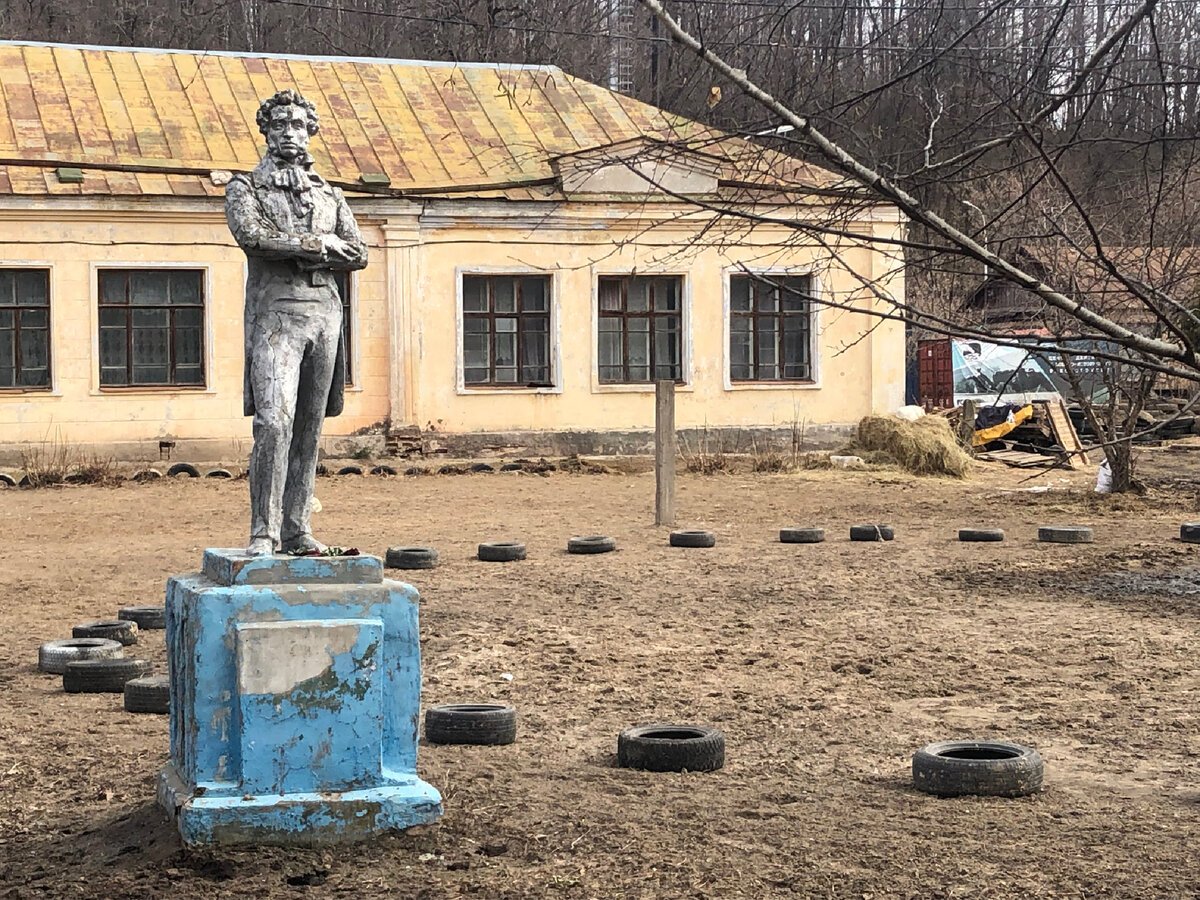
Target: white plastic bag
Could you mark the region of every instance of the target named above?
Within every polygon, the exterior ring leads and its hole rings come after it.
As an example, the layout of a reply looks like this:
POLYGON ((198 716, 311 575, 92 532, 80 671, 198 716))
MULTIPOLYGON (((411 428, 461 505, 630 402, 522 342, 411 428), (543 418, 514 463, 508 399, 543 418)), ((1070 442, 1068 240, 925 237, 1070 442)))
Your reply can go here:
POLYGON ((1112 487, 1112 472, 1108 461, 1106 458, 1100 465, 1098 469, 1097 480, 1094 492, 1104 494, 1111 493, 1112 487))

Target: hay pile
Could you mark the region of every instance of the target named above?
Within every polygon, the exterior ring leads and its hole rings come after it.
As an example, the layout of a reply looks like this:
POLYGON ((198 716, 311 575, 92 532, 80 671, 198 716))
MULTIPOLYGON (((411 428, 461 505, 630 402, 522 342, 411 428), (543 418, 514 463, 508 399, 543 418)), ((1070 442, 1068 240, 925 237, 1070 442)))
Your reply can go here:
POLYGON ((911 421, 890 415, 866 417, 860 421, 854 452, 884 452, 891 456, 907 471, 920 475, 945 475, 958 478, 966 478, 971 468, 971 459, 960 446, 946 419, 939 416, 927 416, 911 421))

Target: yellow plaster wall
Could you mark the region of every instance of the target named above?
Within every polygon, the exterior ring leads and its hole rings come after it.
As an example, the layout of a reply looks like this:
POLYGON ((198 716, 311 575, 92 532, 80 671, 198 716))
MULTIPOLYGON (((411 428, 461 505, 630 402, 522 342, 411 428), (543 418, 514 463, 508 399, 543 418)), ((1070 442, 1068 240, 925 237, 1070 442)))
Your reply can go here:
MULTIPOLYGON (((598 385, 594 368, 594 285, 598 274, 662 272, 684 276, 687 384, 677 392, 677 423, 680 428, 849 425, 870 412, 890 411, 903 401, 904 342, 902 325, 829 308, 819 310, 818 385, 807 387, 728 387, 726 383, 725 283, 734 265, 817 274, 822 295, 840 302, 866 303, 860 283, 816 247, 794 247, 795 232, 758 228, 748 235, 713 236, 696 242, 696 225, 645 227, 577 222, 551 227, 530 220, 527 228, 458 223, 422 224, 412 218, 383 228, 365 223, 364 234, 373 249, 370 265, 354 280, 354 386, 347 390, 345 414, 326 423, 325 436, 350 434, 388 420, 454 433, 539 430, 636 430, 653 428, 653 387, 626 389, 598 385), (532 270, 543 267, 553 275, 556 392, 462 390, 459 386, 457 287, 460 270, 532 270)), ((101 199, 96 210, 38 209, 0 212, 0 264, 50 266, 53 392, 0 392, 0 449, 52 440, 125 449, 120 456, 153 458, 160 439, 216 443, 219 455, 245 456, 250 446, 250 420, 242 415, 242 318, 244 262, 218 209, 167 214, 112 208, 101 199), (205 389, 99 389, 94 269, 119 264, 202 266, 209 270, 205 389)), ((860 247, 848 247, 842 259, 902 296, 902 278, 887 279, 887 259, 860 247)), ((886 224, 873 226, 887 233, 899 227, 886 224)))
MULTIPOLYGON (((819 386, 727 386, 726 278, 734 266, 816 273, 824 297, 872 306, 860 283, 817 246, 797 247, 793 230, 757 228, 749 234, 697 238, 694 228, 559 230, 543 227, 527 230, 461 226, 425 233, 418 257, 417 295, 412 304, 414 424, 446 432, 564 429, 587 430, 640 430, 654 427, 654 386, 630 390, 599 384, 595 374, 594 287, 598 274, 662 272, 684 276, 687 333, 691 345, 688 384, 677 389, 676 421, 679 428, 854 424, 868 413, 892 411, 904 402, 904 325, 831 308, 820 309, 818 347, 819 386), (461 271, 488 271, 543 266, 553 276, 560 368, 555 380, 562 393, 459 387, 457 285, 461 271), (632 241, 616 251, 613 241, 632 241)), ((849 247, 842 254, 845 264, 881 279, 889 268, 887 261, 861 247, 849 247)), ((886 285, 902 296, 903 280, 898 274, 886 285)))
MULTIPOLYGON (((51 341, 52 391, 0 391, 0 444, 9 445, 58 440, 70 443, 128 448, 147 443, 145 455, 157 455, 158 439, 219 443, 224 453, 246 454, 250 446, 250 420, 242 415, 242 328, 244 257, 232 241, 222 215, 218 211, 159 216, 151 213, 34 211, 0 217, 0 265, 51 267, 51 341), (95 268, 125 264, 199 266, 208 269, 205 344, 207 386, 203 389, 147 388, 103 389, 99 388, 95 268)), ((357 334, 355 387, 347 391, 346 412, 327 426, 326 433, 345 434, 386 419, 388 366, 384 294, 386 283, 382 259, 376 259, 357 281, 357 334)))

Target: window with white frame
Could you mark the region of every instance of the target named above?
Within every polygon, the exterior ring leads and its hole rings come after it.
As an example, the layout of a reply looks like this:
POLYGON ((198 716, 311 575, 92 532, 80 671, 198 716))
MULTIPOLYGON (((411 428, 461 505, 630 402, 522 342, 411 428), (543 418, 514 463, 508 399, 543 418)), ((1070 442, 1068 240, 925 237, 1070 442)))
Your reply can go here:
POLYGON ((204 361, 204 269, 150 269, 120 268, 98 270, 98 302, 101 387, 152 386, 203 386, 205 382, 204 361))
POLYGON ((729 358, 730 380, 736 382, 809 382, 813 380, 813 322, 812 279, 808 276, 763 273, 730 275, 729 358))
POLYGON ((49 311, 49 268, 0 268, 0 389, 51 389, 49 311))
POLYGON ((462 278, 463 374, 465 386, 552 387, 550 332, 550 277, 545 275, 521 274, 464 274, 462 278))
POLYGON ((353 361, 351 340, 353 336, 353 329, 351 295, 351 273, 343 271, 335 271, 333 274, 342 307, 342 337, 344 352, 344 384, 353 385, 353 361))
POLYGON ((598 375, 600 383, 648 383, 659 380, 683 381, 683 279, 678 276, 600 276, 597 283, 598 313, 598 375))

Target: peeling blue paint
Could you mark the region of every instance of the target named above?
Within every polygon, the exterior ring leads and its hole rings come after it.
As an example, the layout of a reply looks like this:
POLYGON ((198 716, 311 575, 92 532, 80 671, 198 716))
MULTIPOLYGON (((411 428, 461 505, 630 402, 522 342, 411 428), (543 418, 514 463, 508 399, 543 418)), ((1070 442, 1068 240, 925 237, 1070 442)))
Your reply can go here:
POLYGON ((167 635, 171 682, 171 761, 160 779, 159 800, 175 818, 185 842, 306 844, 355 840, 381 831, 434 821, 442 814, 439 793, 415 775, 420 682, 417 591, 409 585, 383 579, 381 561, 374 557, 320 558, 246 557, 238 550, 209 550, 205 553, 202 573, 172 577, 167 586, 167 635))

